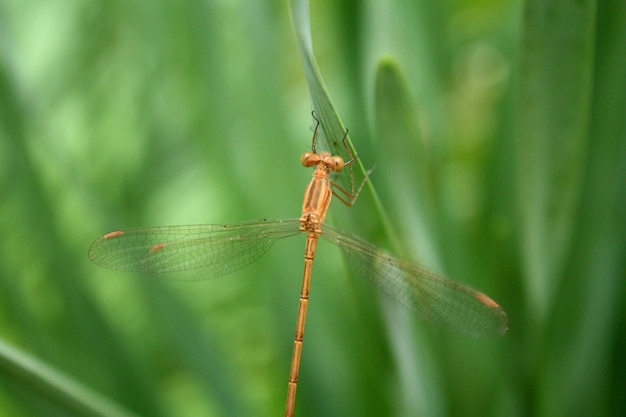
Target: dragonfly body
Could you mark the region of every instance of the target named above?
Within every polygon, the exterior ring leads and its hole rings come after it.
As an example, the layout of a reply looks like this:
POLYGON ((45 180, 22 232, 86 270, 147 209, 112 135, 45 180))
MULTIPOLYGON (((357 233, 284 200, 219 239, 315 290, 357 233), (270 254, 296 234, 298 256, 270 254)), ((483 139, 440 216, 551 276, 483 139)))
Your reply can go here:
POLYGON ((315 166, 313 177, 305 191, 302 209, 302 215, 299 220, 300 224, 300 230, 307 233, 304 260, 304 269, 292 358, 288 387, 285 417, 291 417, 294 411, 299 367, 302 349, 312 270, 318 239, 333 194, 329 177, 331 171, 337 172, 342 170, 344 165, 342 158, 325 153, 307 152, 302 157, 302 164, 306 167, 315 166))

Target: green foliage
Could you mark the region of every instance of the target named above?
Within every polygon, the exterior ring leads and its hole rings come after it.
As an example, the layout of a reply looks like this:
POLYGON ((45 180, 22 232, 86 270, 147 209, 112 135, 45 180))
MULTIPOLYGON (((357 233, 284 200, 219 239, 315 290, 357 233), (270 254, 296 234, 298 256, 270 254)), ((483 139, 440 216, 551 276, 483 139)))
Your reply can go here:
POLYGON ((0 414, 27 416, 278 416, 283 411, 302 268, 303 239, 279 242, 259 262, 226 277, 208 281, 174 282, 100 269, 88 261, 86 251, 96 236, 122 227, 198 223, 232 223, 261 217, 298 217, 303 189, 311 174, 299 165, 299 155, 310 149, 314 109, 321 122, 322 146, 340 154, 346 150, 334 145, 348 127, 352 151, 358 152, 357 183, 375 163, 372 177, 353 208, 334 201, 328 221, 371 242, 484 291, 498 301, 509 314, 511 331, 501 338, 471 339, 420 321, 382 296, 344 264, 336 249, 320 243, 314 272, 296 409, 297 416, 622 416, 626 411, 625 315, 626 221, 626 3, 560 0, 516 2, 462 1, 312 2, 294 0, 287 2, 152 1, 100 2, 5 0, 0 11, 0 414))

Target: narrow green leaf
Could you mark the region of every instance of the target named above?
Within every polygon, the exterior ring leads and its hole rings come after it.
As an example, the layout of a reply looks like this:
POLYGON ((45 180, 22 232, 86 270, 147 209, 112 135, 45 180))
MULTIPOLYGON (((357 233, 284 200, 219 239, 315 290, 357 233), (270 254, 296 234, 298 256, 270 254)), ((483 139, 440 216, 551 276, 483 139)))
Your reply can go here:
POLYGON ((579 203, 590 109, 592 72, 594 51, 595 0, 580 1, 566 0, 555 1, 529 0, 525 7, 518 105, 517 169, 519 202, 522 219, 523 253, 529 294, 533 311, 541 317, 545 315, 553 297, 558 280, 562 278, 564 263, 571 247, 572 230, 576 220, 579 203))
MULTIPOLYGON (((411 222, 403 223, 411 230, 404 230, 402 234, 415 236, 419 239, 420 253, 428 252, 427 260, 432 261, 434 257, 432 245, 435 237, 432 230, 434 222, 433 204, 429 164, 420 130, 417 107, 412 98, 405 80, 397 62, 389 57, 379 63, 376 74, 375 89, 375 115, 376 135, 379 139, 379 154, 385 155, 380 164, 379 174, 386 182, 381 191, 384 201, 392 201, 391 217, 398 219, 410 218, 411 222)), ((401 253, 401 245, 395 243, 396 252, 401 253)))
POLYGON ((0 340, 0 375, 8 376, 3 384, 5 390, 17 389, 16 385, 33 395, 37 395, 38 399, 44 398, 51 408, 63 410, 63 415, 69 416, 104 417, 133 417, 137 415, 132 413, 110 399, 99 394, 82 385, 68 376, 24 352, 0 340))
MULTIPOLYGON (((292 19, 298 45, 312 102, 312 107, 316 117, 320 123, 318 131, 318 142, 321 146, 317 151, 327 151, 340 156, 346 161, 358 155, 340 118, 336 111, 320 73, 313 51, 308 5, 308 0, 291 0, 292 19), (342 142, 345 135, 350 152, 348 152, 342 142)), ((356 159, 355 166, 355 185, 359 185, 366 176, 362 161, 356 159)), ((351 184, 347 170, 332 179, 346 190, 350 190, 351 184)))

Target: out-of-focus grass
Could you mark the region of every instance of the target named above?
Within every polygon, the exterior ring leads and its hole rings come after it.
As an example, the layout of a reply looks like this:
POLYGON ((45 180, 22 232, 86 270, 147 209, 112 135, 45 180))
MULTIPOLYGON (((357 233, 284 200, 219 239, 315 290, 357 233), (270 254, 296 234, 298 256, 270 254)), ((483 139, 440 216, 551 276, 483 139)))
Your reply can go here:
MULTIPOLYGON (((297 415, 385 416, 502 415, 624 415, 626 382, 624 309, 626 177, 626 35, 624 2, 312 2, 312 45, 336 110, 366 168, 376 164, 371 180, 379 195, 380 207, 367 187, 353 209, 334 202, 328 221, 488 293, 505 307, 512 323, 510 333, 501 338, 475 340, 417 321, 347 269, 334 248, 321 245, 315 267, 297 402, 297 415)), ((311 147, 312 109, 287 2, 102 2, 95 4, 60 1, 5 1, 0 10, 0 336, 11 352, 25 352, 36 366, 27 368, 12 354, 0 359, 0 415, 79 416, 112 404, 110 416, 126 412, 147 416, 277 416, 283 410, 302 265, 303 240, 280 242, 259 262, 226 278, 195 282, 171 282, 99 269, 85 258, 88 246, 96 236, 119 227, 190 223, 228 223, 254 218, 299 216, 301 193, 311 174, 299 166, 299 155, 311 147)))

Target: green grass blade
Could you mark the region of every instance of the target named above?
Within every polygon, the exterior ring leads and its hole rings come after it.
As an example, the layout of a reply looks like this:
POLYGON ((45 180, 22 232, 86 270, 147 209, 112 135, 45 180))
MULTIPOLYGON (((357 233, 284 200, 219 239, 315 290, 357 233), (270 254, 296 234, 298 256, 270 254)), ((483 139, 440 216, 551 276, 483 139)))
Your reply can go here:
MULTIPOLYGON (((379 138, 377 154, 382 155, 378 173, 386 183, 381 189, 382 200, 391 202, 390 216, 395 219, 412 219, 404 224, 403 236, 418 236, 418 251, 426 257, 422 260, 436 261, 432 245, 436 238, 432 228, 435 223, 433 194, 429 160, 420 130, 417 108, 414 102, 398 63, 390 58, 382 59, 377 68, 374 92, 376 137, 379 138)), ((397 241, 394 245, 396 253, 402 254, 405 250, 397 241)))
MULTIPOLYGON (((340 156, 347 162, 351 157, 342 143, 342 139, 346 134, 346 129, 336 111, 322 77, 314 56, 308 6, 308 0, 291 0, 292 19, 297 42, 312 102, 312 107, 316 117, 320 122, 320 128, 318 132, 319 143, 321 144, 319 151, 327 151, 340 156)), ((355 185, 359 185, 365 176, 365 171, 362 161, 356 160, 355 185)), ((344 189, 351 190, 348 175, 341 173, 336 180, 344 189)), ((353 155, 359 155, 348 135, 346 141, 353 155)))
POLYGON ((559 307, 549 321, 551 326, 549 330, 551 348, 543 362, 550 365, 542 368, 544 381, 539 383, 555 387, 549 400, 549 415, 585 416, 592 415, 622 415, 626 409, 623 393, 625 384, 623 362, 620 358, 624 348, 624 323, 624 307, 626 256, 626 218, 624 214, 626 206, 626 135, 626 62, 626 28, 623 23, 626 18, 626 2, 599 2, 598 6, 595 39, 592 107, 590 111, 589 142, 585 152, 586 162, 581 204, 580 219, 575 229, 577 233, 566 279, 560 283, 558 301, 559 307))
POLYGON ((132 413, 110 399, 99 394, 40 360, 0 340, 0 383, 6 391, 11 392, 15 390, 26 392, 32 402, 38 404, 41 412, 55 410, 66 416, 79 417, 136 417, 136 414, 132 413))
POLYGON ((571 249, 573 227, 576 222, 579 205, 591 99, 594 50, 595 2, 530 0, 525 5, 518 105, 517 166, 520 212, 522 216, 522 243, 528 295, 532 304, 532 311, 540 317, 545 316, 553 299, 558 280, 562 278, 564 263, 571 249))

